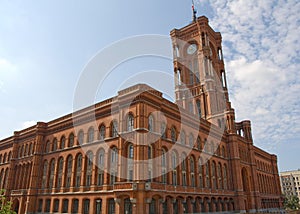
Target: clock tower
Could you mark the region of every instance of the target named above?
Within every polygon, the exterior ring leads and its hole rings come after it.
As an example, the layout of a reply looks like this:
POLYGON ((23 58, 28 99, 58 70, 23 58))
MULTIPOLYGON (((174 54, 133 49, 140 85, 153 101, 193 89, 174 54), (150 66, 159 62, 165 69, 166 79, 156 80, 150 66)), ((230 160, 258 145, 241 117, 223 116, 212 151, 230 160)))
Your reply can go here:
POLYGON ((201 118, 210 122, 220 127, 225 127, 229 132, 234 131, 234 111, 231 107, 228 95, 226 77, 222 51, 222 38, 220 33, 215 31, 209 26, 207 17, 202 16, 201 17, 195 18, 192 23, 180 29, 175 29, 170 32, 173 48, 174 77, 175 81, 175 95, 177 104, 192 113, 197 114, 201 118))

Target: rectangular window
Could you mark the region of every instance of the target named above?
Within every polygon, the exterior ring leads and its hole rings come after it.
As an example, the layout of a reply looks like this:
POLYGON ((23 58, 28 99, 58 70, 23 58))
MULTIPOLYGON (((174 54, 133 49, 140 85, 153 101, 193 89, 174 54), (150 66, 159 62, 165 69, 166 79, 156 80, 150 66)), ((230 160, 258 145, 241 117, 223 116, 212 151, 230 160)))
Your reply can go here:
POLYGON ((50 212, 50 209, 51 199, 46 199, 45 212, 50 212))
POLYGON ((43 200, 41 199, 39 199, 38 206, 38 212, 42 212, 43 202, 43 200))

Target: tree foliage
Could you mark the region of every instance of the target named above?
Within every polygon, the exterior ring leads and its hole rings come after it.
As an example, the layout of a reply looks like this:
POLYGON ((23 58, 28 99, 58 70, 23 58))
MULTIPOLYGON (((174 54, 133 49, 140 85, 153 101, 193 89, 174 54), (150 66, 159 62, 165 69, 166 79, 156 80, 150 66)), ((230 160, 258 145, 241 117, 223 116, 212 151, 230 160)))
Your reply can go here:
POLYGON ((284 203, 284 205, 285 209, 296 210, 300 209, 299 198, 297 196, 293 195, 291 196, 285 196, 284 203))
POLYGON ((16 214, 16 212, 12 211, 12 203, 10 201, 6 200, 6 198, 4 194, 4 190, 0 190, 0 214, 16 214))

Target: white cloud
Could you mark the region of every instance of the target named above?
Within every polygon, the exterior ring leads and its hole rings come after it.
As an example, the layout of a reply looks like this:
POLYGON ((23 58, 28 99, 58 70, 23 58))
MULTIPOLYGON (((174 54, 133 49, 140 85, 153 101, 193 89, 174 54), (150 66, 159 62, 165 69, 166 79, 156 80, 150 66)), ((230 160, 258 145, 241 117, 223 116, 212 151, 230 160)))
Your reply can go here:
POLYGON ((216 30, 221 32, 223 37, 223 51, 226 62, 226 69, 228 78, 230 95, 232 102, 237 114, 237 120, 250 119, 252 120, 255 143, 266 148, 271 148, 280 142, 285 142, 291 139, 300 139, 299 129, 300 125, 300 101, 299 97, 300 87, 300 39, 299 35, 300 25, 300 18, 298 14, 300 10, 300 2, 289 0, 266 0, 262 1, 256 0, 252 1, 238 0, 217 0, 209 2, 214 11, 214 16, 210 21, 212 27, 216 30))
POLYGON ((22 129, 23 129, 36 125, 36 121, 26 121, 22 123, 22 129))

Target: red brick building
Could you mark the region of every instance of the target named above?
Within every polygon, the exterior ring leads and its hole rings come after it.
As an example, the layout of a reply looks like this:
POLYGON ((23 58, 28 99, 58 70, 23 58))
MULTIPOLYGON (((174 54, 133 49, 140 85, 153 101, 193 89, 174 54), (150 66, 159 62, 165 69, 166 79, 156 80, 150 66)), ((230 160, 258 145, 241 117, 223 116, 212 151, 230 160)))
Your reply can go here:
POLYGON ((250 212, 280 210, 282 205, 276 155, 270 154, 253 145, 250 121, 235 122, 235 113, 231 106, 228 94, 221 42, 221 34, 210 28, 207 17, 200 17, 184 28, 171 30, 171 37, 174 50, 174 71, 176 104, 162 97, 162 93, 142 83, 120 91, 117 96, 76 112, 46 123, 38 122, 35 126, 15 132, 13 136, 0 141, 0 187, 6 190, 6 194, 13 203, 13 208, 19 213, 139 213, 151 214, 217 212, 250 212))

